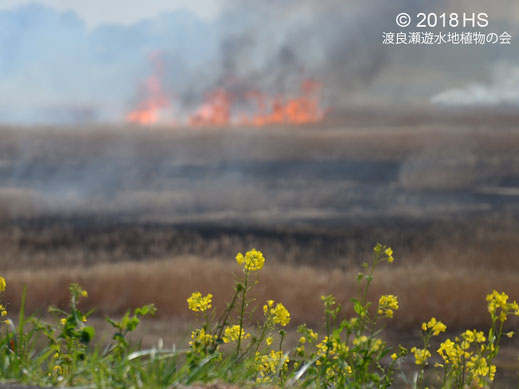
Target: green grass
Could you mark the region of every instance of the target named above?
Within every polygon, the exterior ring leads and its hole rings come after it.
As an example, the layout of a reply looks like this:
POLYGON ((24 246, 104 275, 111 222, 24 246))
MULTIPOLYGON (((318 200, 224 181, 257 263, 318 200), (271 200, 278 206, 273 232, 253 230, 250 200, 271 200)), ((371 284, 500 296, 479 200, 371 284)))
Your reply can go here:
MULTIPOLYGON (((127 312, 120 320, 105 319, 114 332, 111 342, 101 346, 95 342, 96 332, 87 319, 92 312, 82 312, 80 300, 88 298, 88 293, 77 284, 70 285, 70 307, 66 310, 50 307, 51 320, 25 315, 25 292, 22 296, 20 313, 17 319, 6 318, 0 337, 0 377, 3 382, 14 382, 46 386, 73 386, 109 388, 160 388, 219 382, 244 386, 388 388, 398 381, 409 387, 468 388, 486 387, 491 385, 497 370, 493 362, 498 353, 501 339, 514 334, 504 332, 503 325, 510 316, 519 316, 519 306, 503 293, 494 292, 488 295, 486 301, 491 323, 489 331, 467 330, 452 339, 444 339, 436 350, 431 346, 446 331, 446 326, 434 317, 421 325, 422 343, 410 349, 389 346, 383 336, 386 325, 400 311, 398 297, 391 294, 382 295, 377 301, 369 301, 369 290, 379 265, 389 266, 394 260, 392 248, 377 243, 370 261, 363 263, 363 270, 357 274, 357 294, 351 298, 352 314, 344 316, 342 307, 333 295, 322 296, 324 323, 318 328, 311 328, 304 324, 298 327, 299 340, 294 347, 287 346, 286 329, 292 318, 282 302, 270 300, 260 302, 255 300, 251 292, 257 285, 257 274, 264 268, 265 260, 261 252, 254 250, 236 256, 241 271, 235 275, 233 291, 225 309, 218 315, 213 306, 213 295, 194 292, 186 303, 200 323, 192 331, 190 341, 181 347, 166 348, 161 342, 154 348, 144 348, 128 340, 143 318, 157 312, 153 303, 127 312), (413 368, 404 365, 406 355, 413 359, 413 368), (252 315, 257 310, 263 313, 261 321, 252 315)), ((5 291, 5 282, 1 278, 0 290, 5 291)), ((8 314, 2 306, 2 316, 8 314)))

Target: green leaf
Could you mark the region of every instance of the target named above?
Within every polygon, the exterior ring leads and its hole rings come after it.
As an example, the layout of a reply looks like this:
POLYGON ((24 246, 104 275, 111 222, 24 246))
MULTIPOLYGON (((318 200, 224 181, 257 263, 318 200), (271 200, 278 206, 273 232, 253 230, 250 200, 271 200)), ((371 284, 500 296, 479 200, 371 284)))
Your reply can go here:
POLYGON ((119 323, 116 322, 111 319, 112 318, 106 317, 106 321, 114 327, 120 330, 122 330, 119 323))
POLYGON ((134 314, 137 315, 144 316, 150 314, 150 315, 154 315, 155 314, 157 310, 154 304, 149 304, 135 309, 134 314))
POLYGON ((91 341, 95 334, 95 332, 94 328, 90 326, 87 326, 83 328, 80 335, 80 341, 85 344, 87 344, 91 341))

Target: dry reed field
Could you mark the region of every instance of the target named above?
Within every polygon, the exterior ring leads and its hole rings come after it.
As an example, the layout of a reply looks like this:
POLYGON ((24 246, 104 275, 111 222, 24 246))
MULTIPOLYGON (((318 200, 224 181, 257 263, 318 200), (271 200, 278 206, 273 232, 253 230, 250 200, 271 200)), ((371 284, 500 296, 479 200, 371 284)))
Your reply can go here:
MULTIPOLYGON (((152 348, 162 339, 169 344, 186 345, 195 322, 186 302, 193 291, 212 294, 217 317, 233 297, 233 284, 242 272, 235 259, 236 253, 258 248, 267 260, 249 297, 260 306, 267 300, 281 301, 290 313, 286 344, 294 350, 298 344, 297 325, 304 323, 321 331, 324 317, 322 296, 334 295, 343 308, 339 318, 356 317, 351 299, 359 294, 358 274, 364 261, 370 261, 376 242, 392 246, 396 260, 391 265, 378 267, 367 298, 376 301, 380 295, 398 295, 398 309, 384 334, 388 344, 412 346, 419 343, 420 325, 434 316, 446 324, 450 335, 466 328, 487 329, 490 321, 484 298, 494 290, 505 291, 512 300, 519 299, 517 249, 519 218, 519 134, 514 120, 491 117, 427 117, 405 115, 382 122, 376 116, 369 122, 355 116, 349 123, 287 128, 214 128, 188 129, 120 127, 75 128, 1 128, 0 135, 0 265, 8 286, 1 298, 10 315, 16 314, 26 290, 25 312, 45 317, 49 305, 69 310, 69 284, 76 282, 89 292, 79 305, 82 311, 94 310, 88 321, 100 334, 96 342, 110 342, 112 335, 103 323, 105 317, 120 318, 127 311, 153 302, 159 311, 132 338, 152 348)), ((517 341, 506 343, 497 359, 499 385, 507 385, 516 367, 517 341)), ((247 313, 250 323, 261 322, 265 314, 259 309, 247 313)), ((519 320, 510 317, 503 330, 515 331, 519 320)), ((403 368, 412 371, 415 365, 404 357, 403 368)))
MULTIPOLYGON (((78 282, 89 291, 89 298, 82 304, 85 309, 95 309, 97 315, 118 316, 133 307, 155 302, 160 318, 176 317, 181 318, 189 317, 186 300, 192 289, 206 294, 210 292, 214 295, 215 305, 221 310, 230 297, 234 264, 230 261, 215 260, 186 257, 173 260, 149 261, 142 263, 129 262, 116 264, 100 264, 87 268, 81 267, 41 270, 19 270, 6 273, 10 288, 4 296, 15 311, 24 285, 27 285, 27 307, 30 312, 44 310, 49 303, 65 308, 67 304, 67 286, 73 282, 78 282)), ((422 263, 417 265, 403 265, 384 270, 379 274, 371 292, 375 296, 387 293, 398 294, 401 307, 392 325, 398 328, 411 329, 431 316, 439 317, 453 328, 468 326, 484 326, 488 320, 486 308, 482 302, 487 294, 494 289, 508 290, 512 298, 518 299, 516 281, 519 274, 514 271, 505 273, 489 269, 474 269, 468 274, 467 267, 462 265, 448 268, 422 263)), ((357 294, 356 275, 359 268, 349 270, 329 269, 318 269, 307 266, 272 264, 259 278, 259 284, 254 297, 259 301, 274 300, 283 301, 292 314, 294 326, 305 322, 313 326, 321 322, 322 308, 320 296, 333 294, 346 308, 345 315, 353 314, 349 299, 357 294)), ((257 312, 259 318, 263 312, 257 312)))
POLYGON ((321 319, 320 295, 333 293, 346 307, 355 290, 355 275, 377 241, 393 246, 398 259, 392 269, 385 269, 374 285, 372 293, 394 293, 401 299, 401 310, 393 324, 394 328, 411 329, 432 314, 454 327, 485 325, 487 318, 482 300, 494 287, 508 292, 512 298, 519 298, 516 251, 519 214, 519 134, 513 121, 486 116, 477 122, 472 117, 428 118, 425 125, 417 114, 393 118, 384 123, 355 118, 347 125, 332 123, 298 128, 227 129, 109 128, 4 128, 0 130, 0 262, 9 286, 4 298, 11 310, 17 310, 23 286, 27 285, 29 311, 42 309, 49 304, 66 305, 67 285, 76 280, 89 291, 88 307, 96 307, 96 315, 120 314, 130 307, 154 301, 160 318, 183 318, 187 314, 186 299, 193 288, 214 293, 217 308, 226 300, 235 253, 258 247, 272 264, 262 276, 256 299, 272 298, 284 301, 297 322, 318 323, 321 319))

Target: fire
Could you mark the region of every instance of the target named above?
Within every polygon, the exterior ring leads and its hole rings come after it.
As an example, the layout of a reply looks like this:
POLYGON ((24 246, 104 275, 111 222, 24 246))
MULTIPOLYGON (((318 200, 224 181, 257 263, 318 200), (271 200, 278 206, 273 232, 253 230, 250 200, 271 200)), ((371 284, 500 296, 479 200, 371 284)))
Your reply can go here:
POLYGON ((231 102, 229 94, 225 90, 220 88, 211 93, 206 97, 206 101, 195 113, 190 116, 189 123, 194 126, 201 125, 209 125, 218 126, 227 125, 230 123, 231 113, 231 102))
MULTIPOLYGON (((296 97, 269 96, 257 90, 248 92, 244 96, 240 101, 223 88, 218 88, 207 94, 204 103, 193 112, 187 115, 187 119, 184 123, 190 126, 224 126, 238 124, 252 126, 261 126, 281 124, 305 124, 321 122, 324 118, 325 112, 320 105, 320 97, 321 83, 311 80, 306 80, 301 83, 299 93, 296 97)), ((142 86, 144 99, 137 107, 125 117, 128 122, 143 125, 150 125, 158 123, 160 119, 159 113, 170 105, 169 99, 163 88, 164 66, 159 51, 150 56, 153 66, 153 72, 144 82, 142 86)))
POLYGON ((320 108, 319 99, 320 83, 310 80, 305 80, 301 85, 301 89, 300 96, 286 100, 281 97, 269 98, 258 92, 252 92, 248 95, 250 99, 255 100, 256 104, 256 113, 250 118, 242 117, 241 123, 256 126, 261 126, 275 124, 302 124, 315 123, 321 121, 324 117, 324 111, 320 108))
POLYGON ((168 107, 169 101, 163 90, 162 85, 164 70, 163 62, 159 51, 151 54, 150 58, 153 65, 153 72, 144 82, 142 88, 144 92, 145 99, 139 104, 137 108, 126 116, 127 122, 143 125, 148 125, 157 123, 159 119, 159 111, 164 108, 168 107))

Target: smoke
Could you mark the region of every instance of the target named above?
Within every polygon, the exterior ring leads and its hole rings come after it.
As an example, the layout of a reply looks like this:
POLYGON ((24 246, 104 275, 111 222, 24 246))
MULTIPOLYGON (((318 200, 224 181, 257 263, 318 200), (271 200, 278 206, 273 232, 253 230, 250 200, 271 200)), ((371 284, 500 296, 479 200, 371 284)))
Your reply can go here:
MULTIPOLYGON (((0 55, 0 112, 3 121, 14 123, 65 123, 120 122, 140 101, 139 86, 152 72, 153 65, 148 60, 150 53, 160 51, 164 60, 164 90, 170 101, 170 116, 181 116, 199 107, 206 94, 216 88, 225 88, 237 100, 242 100, 247 91, 256 90, 269 95, 291 96, 298 93, 302 80, 309 79, 321 82, 323 104, 337 111, 359 102, 370 105, 422 103, 439 102, 501 104, 516 100, 517 71, 506 77, 503 70, 488 84, 474 84, 472 80, 481 80, 496 61, 513 61, 519 54, 505 48, 489 47, 466 48, 454 47, 389 47, 382 44, 382 32, 398 32, 394 17, 400 12, 447 12, 455 9, 447 0, 343 1, 290 0, 260 1, 227 0, 221 2, 220 12, 211 19, 203 19, 188 11, 165 12, 136 23, 90 25, 77 14, 36 4, 0 11, 0 39, 3 49, 0 55), (456 90, 447 89, 454 84, 470 86, 456 90)), ((514 17, 503 11, 512 1, 504 0, 502 5, 493 4, 489 17, 493 30, 507 30, 514 34, 514 17)), ((478 3, 477 7, 467 2, 456 6, 456 12, 487 11, 478 3)))
POLYGON ((435 95, 430 99, 432 103, 444 105, 463 106, 495 106, 502 105, 519 106, 519 66, 515 66, 511 64, 501 64, 494 69, 490 82, 486 83, 474 83, 461 88, 455 88, 446 90, 435 95))
POLYGON ((376 1, 370 4, 357 0, 346 3, 336 0, 324 2, 283 0, 258 2, 229 1, 215 20, 204 20, 187 11, 166 12, 135 24, 117 25, 106 24, 91 28, 76 14, 34 4, 0 12, 2 52, 0 56, 0 112, 4 121, 15 123, 61 123, 121 121, 139 99, 139 85, 152 71, 152 64, 148 63, 149 53, 159 50, 163 55, 165 68, 163 83, 171 100, 172 111, 191 110, 203 101, 204 95, 213 88, 223 87, 240 99, 246 91, 253 89, 273 95, 280 94, 289 96, 298 93, 301 82, 306 78, 323 82, 324 100, 327 105, 339 108, 360 95, 368 94, 376 100, 377 92, 368 89, 401 53, 381 47, 381 31, 394 29, 394 16, 398 10, 430 10, 440 2, 400 0, 392 3, 376 1))
MULTIPOLYGON (((302 78, 316 79, 323 83, 330 103, 336 104, 363 92, 367 86, 376 81, 382 70, 393 62, 393 57, 403 54, 383 48, 381 44, 382 32, 394 29, 394 16, 399 9, 409 11, 420 10, 427 11, 438 5, 439 1, 416 1, 400 0, 392 3, 373 1, 369 4, 358 0, 347 2, 335 0, 325 2, 308 0, 304 1, 278 1, 253 2, 234 1, 230 3, 232 11, 224 15, 223 19, 244 20, 238 25, 234 25, 225 31, 224 38, 220 46, 221 67, 215 83, 227 82, 233 87, 240 82, 248 87, 262 88, 272 93, 291 93, 298 87, 302 78)), ((238 85, 238 90, 244 85, 238 85)))

